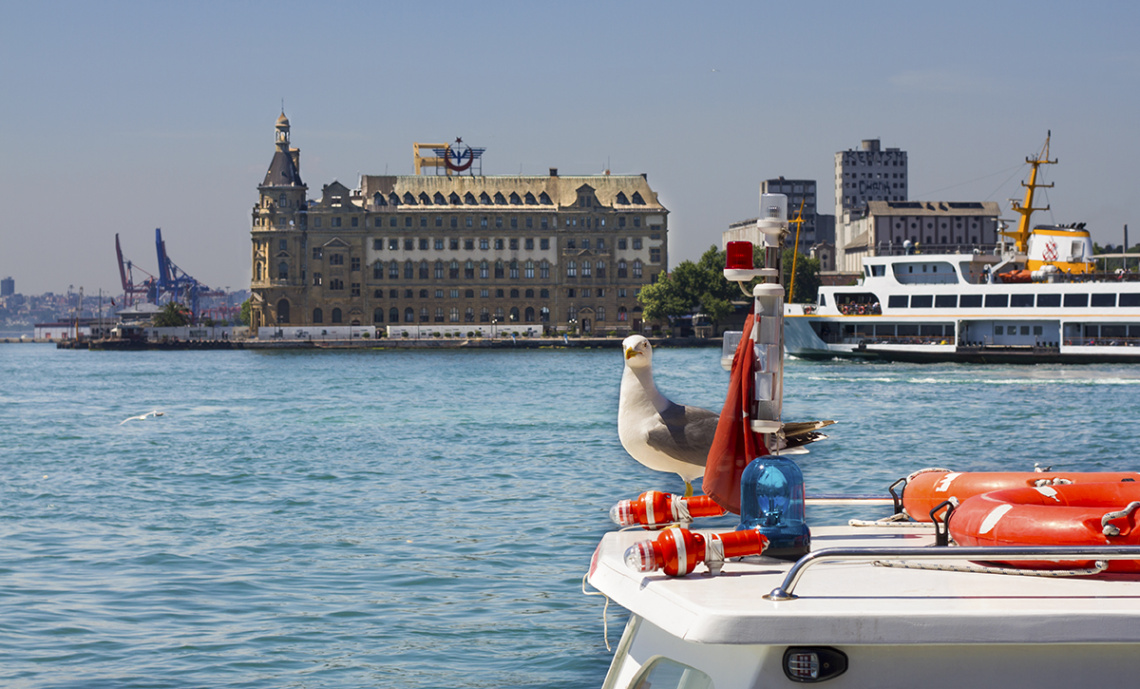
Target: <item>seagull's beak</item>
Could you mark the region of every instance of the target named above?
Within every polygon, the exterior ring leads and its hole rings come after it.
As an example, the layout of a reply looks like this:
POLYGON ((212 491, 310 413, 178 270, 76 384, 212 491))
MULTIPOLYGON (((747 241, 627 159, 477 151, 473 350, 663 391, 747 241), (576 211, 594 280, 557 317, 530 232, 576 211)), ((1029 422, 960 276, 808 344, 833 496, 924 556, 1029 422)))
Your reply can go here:
POLYGON ((625 359, 628 360, 633 357, 639 353, 633 347, 625 349, 625 359))

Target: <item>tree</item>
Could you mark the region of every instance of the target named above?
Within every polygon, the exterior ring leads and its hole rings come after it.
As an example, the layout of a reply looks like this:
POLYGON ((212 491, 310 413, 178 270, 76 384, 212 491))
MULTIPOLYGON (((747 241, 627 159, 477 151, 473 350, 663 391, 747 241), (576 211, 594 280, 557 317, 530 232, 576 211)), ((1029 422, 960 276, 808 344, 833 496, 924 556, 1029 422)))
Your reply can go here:
POLYGON ((191 321, 192 315, 188 308, 184 305, 177 302, 168 302, 153 318, 153 323, 155 327, 178 327, 189 325, 191 321))
POLYGON ((792 248, 785 248, 783 252, 783 283, 786 293, 790 292, 792 299, 795 303, 814 303, 817 299, 818 289, 821 285, 820 270, 820 262, 818 258, 810 258, 802 254, 795 254, 792 248), (795 282, 794 289, 790 288, 792 275, 793 255, 795 262, 795 282))
POLYGON ((251 317, 251 299, 247 299, 241 304, 240 319, 241 324, 248 326, 250 325, 251 317))
POLYGON ((670 274, 659 274, 655 283, 641 289, 637 297, 644 310, 646 320, 668 320, 688 315, 699 309, 714 322, 719 322, 732 311, 732 301, 743 296, 735 284, 727 281, 723 276, 724 254, 713 246, 695 263, 691 261, 683 261, 670 274))

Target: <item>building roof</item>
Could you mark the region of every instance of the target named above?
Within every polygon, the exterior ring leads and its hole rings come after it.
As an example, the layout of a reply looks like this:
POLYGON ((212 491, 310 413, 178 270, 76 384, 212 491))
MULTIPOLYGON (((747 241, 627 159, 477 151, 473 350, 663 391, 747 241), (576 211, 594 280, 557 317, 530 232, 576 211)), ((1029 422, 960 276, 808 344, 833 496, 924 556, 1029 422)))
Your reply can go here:
POLYGON ((868 215, 883 216, 989 216, 996 217, 1000 215, 1000 208, 998 202, 956 202, 934 201, 873 201, 867 201, 868 215))
POLYGON ((445 207, 511 207, 540 206, 567 207, 577 204, 579 190, 588 186, 602 206, 639 211, 666 212, 643 175, 601 175, 579 176, 538 175, 530 176, 406 175, 402 176, 362 176, 361 181, 361 200, 366 203, 377 193, 386 197, 394 193, 401 199, 408 193, 419 202, 421 192, 433 200, 437 191, 447 200, 453 192, 463 201, 469 192, 477 203, 448 203, 445 207), (544 193, 550 200, 549 204, 538 202, 544 193), (491 202, 479 203, 484 193, 491 202), (527 193, 537 201, 530 203, 526 202, 527 193), (517 195, 519 200, 512 202, 512 194, 517 195))
POLYGON ((265 177, 262 186, 304 186, 303 182, 291 151, 286 151, 280 146, 275 153, 265 177))

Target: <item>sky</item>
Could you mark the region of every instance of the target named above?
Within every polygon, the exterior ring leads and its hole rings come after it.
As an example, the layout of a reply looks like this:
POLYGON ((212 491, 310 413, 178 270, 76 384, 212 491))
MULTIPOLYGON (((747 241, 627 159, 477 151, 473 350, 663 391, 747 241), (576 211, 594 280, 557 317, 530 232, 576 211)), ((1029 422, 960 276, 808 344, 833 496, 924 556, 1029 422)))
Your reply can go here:
POLYGON ((455 140, 485 148, 483 174, 599 174, 645 174, 669 214, 669 264, 699 257, 731 222, 756 216, 760 181, 778 176, 818 180, 820 213, 833 212, 834 154, 872 138, 908 152, 910 200, 998 201, 1009 219, 1008 198, 1021 197, 1025 157, 1038 153, 1049 130, 1056 164, 1042 170, 1050 211, 1034 215, 1035 222, 1088 222, 1096 242, 1121 244, 1124 224, 1132 223, 1131 244, 1140 241, 1140 217, 1134 217, 1140 146, 1140 3, 1130 2, 815 2, 449 2, 23 2, 0 0, 0 277, 12 276, 20 293, 121 291, 113 241, 118 232, 126 258, 151 273, 157 269, 153 229, 161 227, 168 254, 179 268, 213 288, 247 289, 250 279, 250 213, 273 152, 274 123, 284 104, 311 198, 336 179, 355 189, 362 174, 413 174, 412 143, 455 140))

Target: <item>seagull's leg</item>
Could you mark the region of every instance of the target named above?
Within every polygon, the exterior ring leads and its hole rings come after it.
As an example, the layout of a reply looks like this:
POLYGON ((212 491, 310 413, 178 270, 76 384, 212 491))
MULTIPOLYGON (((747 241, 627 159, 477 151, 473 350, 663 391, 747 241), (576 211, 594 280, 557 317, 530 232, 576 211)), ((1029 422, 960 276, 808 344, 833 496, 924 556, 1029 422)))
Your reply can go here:
POLYGON ((684 481, 685 483, 685 489, 683 497, 688 498, 692 497, 694 492, 692 484, 688 481, 684 481))

